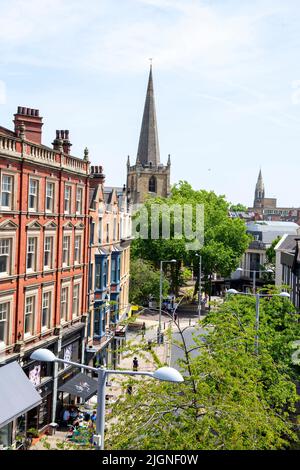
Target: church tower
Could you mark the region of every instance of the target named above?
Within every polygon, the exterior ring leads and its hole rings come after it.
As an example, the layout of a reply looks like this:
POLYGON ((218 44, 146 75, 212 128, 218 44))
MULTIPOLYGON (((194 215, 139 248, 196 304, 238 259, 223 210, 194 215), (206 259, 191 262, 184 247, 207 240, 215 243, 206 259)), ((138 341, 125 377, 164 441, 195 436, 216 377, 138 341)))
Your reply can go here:
POLYGON ((157 197, 155 196, 165 197, 169 196, 170 190, 170 169, 171 165, 170 156, 168 158, 167 165, 160 164, 160 156, 158 135, 152 74, 152 64, 150 70, 142 123, 139 141, 136 161, 135 165, 131 166, 129 155, 127 163, 127 187, 129 191, 131 203, 135 204, 144 202, 149 197, 157 197))
POLYGON ((254 200, 254 204, 253 207, 256 208, 263 208, 264 204, 265 194, 265 190, 262 176, 261 169, 259 172, 258 179, 256 184, 254 200))

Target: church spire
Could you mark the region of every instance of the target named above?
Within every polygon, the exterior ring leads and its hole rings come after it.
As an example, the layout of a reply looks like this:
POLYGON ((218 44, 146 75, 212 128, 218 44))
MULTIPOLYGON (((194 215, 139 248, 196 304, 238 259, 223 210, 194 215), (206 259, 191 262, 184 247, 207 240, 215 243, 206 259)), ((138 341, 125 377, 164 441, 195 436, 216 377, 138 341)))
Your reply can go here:
POLYGON ((160 157, 158 137, 157 124, 155 106, 153 83, 152 70, 152 63, 151 63, 145 103, 142 124, 139 141, 137 156, 137 160, 139 160, 143 166, 151 163, 153 166, 157 166, 160 162, 160 157))
POLYGON ((260 169, 256 185, 255 190, 254 207, 261 207, 262 202, 265 196, 265 192, 264 183, 263 181, 261 169, 260 169))

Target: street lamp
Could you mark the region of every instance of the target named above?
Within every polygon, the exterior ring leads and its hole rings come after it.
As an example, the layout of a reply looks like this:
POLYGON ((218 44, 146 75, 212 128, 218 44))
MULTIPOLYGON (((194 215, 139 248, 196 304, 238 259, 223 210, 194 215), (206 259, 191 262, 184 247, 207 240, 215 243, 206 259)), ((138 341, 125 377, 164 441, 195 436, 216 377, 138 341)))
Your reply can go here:
POLYGON ((201 279, 202 275, 202 257, 200 254, 196 253, 195 256, 198 257, 199 257, 199 287, 198 304, 198 314, 200 320, 201 311, 202 289, 201 279))
POLYGON ((290 294, 286 292, 283 291, 278 294, 265 294, 255 293, 255 294, 240 292, 234 289, 229 289, 228 291, 227 289, 227 294, 238 295, 236 294, 242 295, 246 295, 255 296, 256 300, 256 320, 255 327, 256 331, 255 342, 255 353, 258 354, 258 339, 259 339, 258 335, 259 327, 260 305, 260 298, 263 297, 273 297, 278 296, 282 298, 290 298, 290 294))
POLYGON ((159 323, 157 335, 157 340, 158 344, 161 344, 161 323, 162 303, 162 297, 163 277, 163 263, 175 263, 178 261, 174 259, 171 260, 161 260, 160 263, 160 283, 159 302, 159 323))
POLYGON ((97 404, 96 433, 93 438, 95 445, 98 450, 104 450, 105 411, 105 387, 107 380, 108 374, 133 375, 143 375, 151 377, 158 380, 179 383, 183 382, 184 380, 182 376, 176 369, 169 367, 162 367, 153 372, 122 370, 112 370, 101 367, 102 368, 97 368, 62 359, 55 356, 50 350, 41 348, 33 352, 30 357, 31 359, 43 362, 52 362, 63 363, 82 369, 94 372, 98 375, 98 380, 97 395, 98 393, 97 404))
MULTIPOLYGON (((249 272, 249 273, 253 272, 253 292, 255 295, 256 289, 256 273, 260 273, 262 271, 258 270, 250 270, 244 269, 240 267, 236 269, 236 271, 241 272, 246 271, 244 272, 249 272)), ((267 270, 263 270, 263 272, 271 273, 275 273, 274 272, 272 269, 268 268, 267 270)))

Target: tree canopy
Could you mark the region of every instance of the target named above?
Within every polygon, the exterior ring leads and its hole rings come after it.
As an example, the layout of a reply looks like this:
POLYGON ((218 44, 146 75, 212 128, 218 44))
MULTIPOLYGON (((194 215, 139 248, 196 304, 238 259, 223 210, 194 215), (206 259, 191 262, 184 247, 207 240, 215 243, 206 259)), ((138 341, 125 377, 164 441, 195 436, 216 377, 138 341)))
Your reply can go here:
POLYGON ((183 340, 176 345, 183 350, 183 355, 179 362, 179 366, 185 378, 184 384, 161 383, 151 380, 134 380, 133 395, 123 397, 114 408, 109 427, 106 443, 107 448, 119 449, 218 450, 259 450, 288 449, 298 438, 290 415, 294 412, 297 399, 295 380, 300 368, 291 363, 292 342, 300 334, 299 315, 295 314, 292 304, 288 300, 277 297, 266 297, 261 300, 261 320, 259 332, 259 354, 255 354, 255 299, 250 296, 231 296, 217 311, 211 312, 200 326, 207 329, 206 337, 201 337, 200 331, 194 331, 194 345, 188 347, 183 340), (192 349, 199 352, 192 358, 192 349))
MULTIPOLYGON (((132 257, 141 258, 152 261, 158 268, 161 259, 166 260, 174 259, 178 260, 178 269, 174 273, 178 280, 180 263, 195 266, 197 271, 199 262, 196 256, 197 252, 202 254, 202 271, 207 278, 215 272, 228 277, 237 267, 241 257, 249 245, 250 239, 246 232, 246 226, 243 220, 229 218, 228 213, 229 204, 223 196, 218 196, 213 191, 194 190, 188 182, 181 181, 173 187, 169 198, 152 198, 145 202, 145 206, 151 220, 151 207, 156 204, 166 206, 170 208, 175 205, 181 206, 190 205, 193 209, 193 227, 196 227, 196 205, 204 205, 204 244, 200 250, 191 250, 187 248, 188 239, 184 233, 182 238, 174 238, 174 225, 176 221, 176 215, 171 215, 171 234, 170 239, 163 239, 160 235, 159 239, 152 239, 149 226, 149 239, 137 238, 132 245, 132 257)), ((162 223, 160 218, 160 230, 162 223)))

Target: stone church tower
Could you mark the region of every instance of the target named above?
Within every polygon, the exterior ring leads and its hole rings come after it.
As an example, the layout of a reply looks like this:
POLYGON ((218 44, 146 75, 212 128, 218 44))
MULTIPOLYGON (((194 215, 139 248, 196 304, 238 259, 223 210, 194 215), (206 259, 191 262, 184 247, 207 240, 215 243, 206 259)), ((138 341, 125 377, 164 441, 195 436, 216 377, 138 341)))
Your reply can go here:
POLYGON ((262 175, 261 170, 260 170, 258 178, 255 189, 254 203, 253 207, 256 208, 263 208, 264 204, 265 194, 265 190, 262 175))
POLYGON ((132 204, 143 203, 149 197, 157 197, 155 196, 165 197, 169 196, 170 190, 170 171, 171 163, 169 155, 167 165, 160 164, 160 156, 156 116, 154 94, 152 72, 152 66, 151 64, 146 97, 137 155, 135 166, 131 166, 129 155, 127 163, 127 187, 129 191, 130 199, 132 204))

